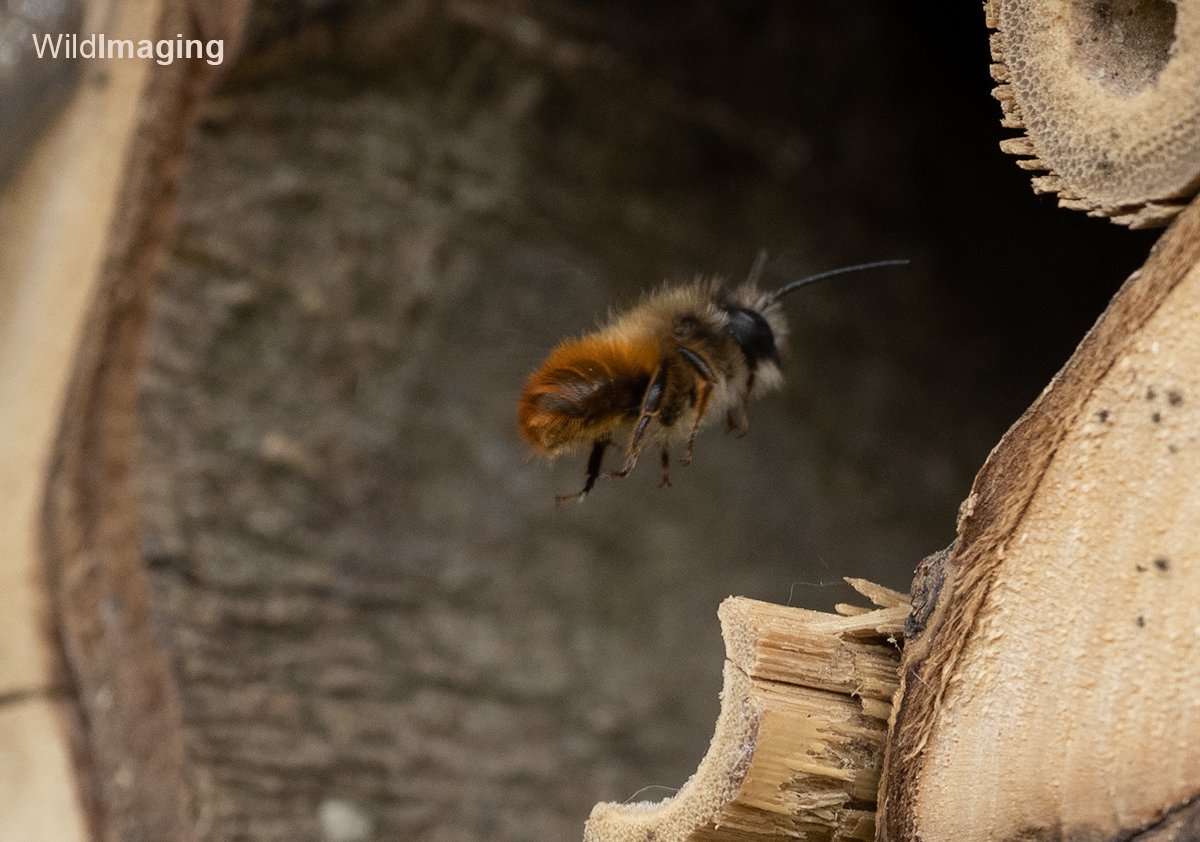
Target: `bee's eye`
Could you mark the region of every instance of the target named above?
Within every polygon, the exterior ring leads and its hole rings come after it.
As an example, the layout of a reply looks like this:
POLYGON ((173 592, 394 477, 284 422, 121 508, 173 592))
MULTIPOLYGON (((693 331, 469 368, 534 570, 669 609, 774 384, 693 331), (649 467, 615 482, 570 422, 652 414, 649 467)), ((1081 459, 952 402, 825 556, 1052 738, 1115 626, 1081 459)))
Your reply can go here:
POLYGON ((766 319, 757 311, 747 308, 731 308, 726 311, 729 318, 727 330, 741 349, 752 369, 761 360, 778 360, 778 355, 774 334, 766 319))

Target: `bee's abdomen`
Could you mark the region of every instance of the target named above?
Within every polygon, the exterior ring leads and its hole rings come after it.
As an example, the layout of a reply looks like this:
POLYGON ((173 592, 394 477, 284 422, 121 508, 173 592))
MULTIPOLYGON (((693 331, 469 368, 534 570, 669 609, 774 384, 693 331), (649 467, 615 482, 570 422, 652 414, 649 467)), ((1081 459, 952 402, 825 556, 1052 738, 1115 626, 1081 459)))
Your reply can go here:
POLYGON ((522 394, 519 407, 519 427, 523 436, 535 449, 552 454, 576 444, 608 436, 638 415, 657 357, 654 347, 634 342, 615 342, 602 337, 586 337, 581 340, 559 346, 530 377, 522 394))

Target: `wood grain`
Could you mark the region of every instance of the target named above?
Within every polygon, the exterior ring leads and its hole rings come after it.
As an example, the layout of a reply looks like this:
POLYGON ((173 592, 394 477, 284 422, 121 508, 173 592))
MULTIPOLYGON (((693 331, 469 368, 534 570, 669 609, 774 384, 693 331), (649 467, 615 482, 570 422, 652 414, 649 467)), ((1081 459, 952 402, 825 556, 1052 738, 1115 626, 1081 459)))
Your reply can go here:
POLYGON ((902 695, 889 748, 882 802, 882 839, 1126 838, 1200 793, 1200 673, 1190 667, 1200 656, 1200 559, 1195 552, 1200 499, 1194 480, 1200 467, 1200 205, 1193 204, 1161 239, 1144 268, 1131 278, 1058 376, 991 454, 962 509, 956 543, 938 565, 946 580, 926 626, 905 650, 902 695))

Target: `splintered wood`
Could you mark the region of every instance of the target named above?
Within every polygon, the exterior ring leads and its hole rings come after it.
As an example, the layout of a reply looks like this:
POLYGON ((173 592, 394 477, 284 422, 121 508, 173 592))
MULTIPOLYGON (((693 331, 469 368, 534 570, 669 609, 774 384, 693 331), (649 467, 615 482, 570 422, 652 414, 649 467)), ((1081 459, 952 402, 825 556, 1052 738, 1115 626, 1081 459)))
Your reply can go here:
POLYGON ((873 610, 839 605, 842 616, 786 607, 738 597, 728 598, 718 610, 727 651, 720 713, 710 747, 695 773, 675 796, 662 802, 604 803, 595 807, 585 829, 584 842, 723 842, 727 840, 874 840, 875 804, 892 696, 897 688, 898 646, 910 608, 905 595, 859 580, 847 580, 879 607, 873 610))

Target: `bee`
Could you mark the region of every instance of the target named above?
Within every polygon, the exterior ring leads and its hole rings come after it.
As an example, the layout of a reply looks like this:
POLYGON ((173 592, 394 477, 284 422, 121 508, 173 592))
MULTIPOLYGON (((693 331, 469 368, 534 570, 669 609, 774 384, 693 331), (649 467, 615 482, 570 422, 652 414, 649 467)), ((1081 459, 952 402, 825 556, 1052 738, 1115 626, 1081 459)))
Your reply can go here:
POLYGON ((584 487, 579 492, 557 496, 555 502, 584 501, 600 476, 605 453, 616 437, 627 430, 623 467, 604 476, 623 479, 633 471, 644 448, 652 443, 661 448, 661 486, 670 486, 671 447, 684 445, 683 466, 692 462, 696 437, 705 421, 723 415, 728 429, 744 436, 748 431, 747 404, 753 394, 762 394, 781 387, 780 351, 788 333, 780 302, 785 296, 809 284, 835 276, 875 268, 907 264, 908 260, 886 260, 845 267, 797 279, 770 293, 757 292, 757 282, 766 255, 760 254, 745 284, 731 289, 718 279, 664 287, 592 333, 560 343, 527 379, 519 401, 518 422, 521 435, 538 454, 553 458, 590 444, 584 487))

